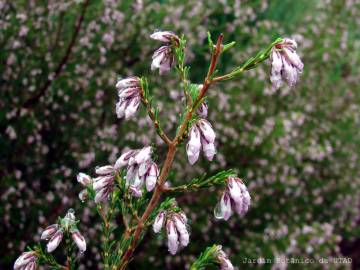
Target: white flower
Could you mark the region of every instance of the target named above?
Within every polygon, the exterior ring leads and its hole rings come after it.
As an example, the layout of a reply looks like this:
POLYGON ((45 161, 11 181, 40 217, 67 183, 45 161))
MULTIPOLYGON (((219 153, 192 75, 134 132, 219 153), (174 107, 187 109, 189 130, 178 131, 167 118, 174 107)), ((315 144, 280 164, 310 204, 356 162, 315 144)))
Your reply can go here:
POLYGON ((91 184, 92 182, 92 178, 88 175, 84 173, 79 173, 77 176, 77 181, 83 185, 83 186, 87 186, 91 184))
POLYGON ((170 41, 175 40, 177 43, 179 39, 179 37, 177 35, 170 31, 157 31, 150 35, 150 38, 163 42, 172 42, 170 41))
POLYGON ((181 246, 185 247, 186 246, 188 245, 189 241, 189 233, 186 226, 186 221, 182 216, 178 214, 174 214, 173 216, 173 220, 180 237, 179 238, 181 246))
POLYGON ((145 180, 147 192, 148 190, 149 192, 153 190, 156 184, 157 179, 159 174, 159 171, 157 166, 156 163, 152 162, 145 176, 145 180))
POLYGON ((154 223, 153 224, 153 230, 155 233, 159 233, 161 229, 163 226, 165 220, 166 214, 166 212, 162 211, 156 216, 154 223))
POLYGON ((221 267, 221 270, 233 270, 234 268, 231 262, 225 252, 223 251, 221 246, 217 246, 217 258, 221 267))
POLYGON ((172 50, 170 46, 162 46, 153 53, 152 59, 151 70, 159 69, 159 74, 162 75, 170 70, 175 61, 175 58, 172 52, 172 50))
POLYGON ((197 114, 202 118, 206 118, 208 114, 208 105, 206 101, 202 103, 197 110, 197 114))
POLYGON ((214 156, 216 153, 216 151, 214 143, 209 143, 206 139, 202 138, 201 137, 201 142, 203 151, 206 158, 210 161, 212 161, 214 156))
POLYGON ((95 191, 96 192, 109 186, 113 184, 114 178, 112 175, 108 175, 104 176, 101 176, 94 179, 93 188, 95 191))
POLYGON ((78 247, 80 251, 81 252, 85 252, 86 250, 86 243, 85 239, 82 235, 78 230, 74 230, 71 235, 73 240, 78 247))
POLYGON ((214 213, 215 218, 220 219, 228 220, 232 214, 231 202, 230 195, 227 193, 229 192, 224 192, 222 196, 220 201, 215 208, 214 213))
POLYGON ((179 247, 178 236, 174 223, 170 218, 167 222, 166 226, 167 230, 168 248, 169 252, 173 255, 175 255, 179 247))
POLYGON ((198 126, 202 136, 205 138, 208 143, 214 143, 216 136, 216 135, 211 125, 208 121, 204 119, 199 119, 201 120, 197 121, 197 126, 198 126))
POLYGON ((36 263, 37 259, 36 252, 32 251, 27 251, 29 252, 23 252, 17 259, 14 264, 13 270, 27 270, 29 269, 34 270, 36 269, 36 263))
POLYGON ((134 162, 139 165, 145 162, 146 162, 151 159, 151 146, 147 146, 149 147, 145 147, 138 152, 134 157, 134 162))
POLYGON ((117 160, 114 166, 115 169, 118 170, 123 167, 127 165, 128 165, 129 161, 130 158, 134 155, 135 151, 136 150, 129 150, 122 154, 117 160))
POLYGON ((106 165, 106 166, 97 167, 95 170, 96 174, 101 175, 108 175, 113 173, 114 171, 114 167, 110 165, 106 165))
POLYGON ((134 116, 139 107, 141 99, 140 95, 141 89, 140 79, 137 77, 130 77, 125 79, 119 80, 116 85, 118 90, 118 94, 120 99, 116 106, 116 113, 118 118, 123 118, 128 119, 134 116))
POLYGON ((198 160, 200 152, 201 146, 200 132, 197 126, 195 125, 193 125, 190 130, 189 135, 189 140, 186 147, 186 150, 189 162, 192 165, 198 160))
POLYGON ((55 234, 52 236, 47 245, 47 252, 51 253, 52 252, 57 248, 61 241, 63 237, 63 231, 62 229, 58 229, 55 234))
POLYGON ((296 52, 297 45, 295 41, 290 39, 284 38, 282 42, 275 45, 272 49, 270 56, 271 66, 271 70, 270 79, 272 83, 274 88, 278 88, 282 85, 282 81, 286 80, 289 86, 293 86, 296 82, 300 73, 303 71, 304 66, 300 58, 296 52))
POLYGON ((41 236, 41 240, 49 240, 55 233, 59 228, 59 225, 57 224, 53 224, 49 226, 42 232, 41 236))

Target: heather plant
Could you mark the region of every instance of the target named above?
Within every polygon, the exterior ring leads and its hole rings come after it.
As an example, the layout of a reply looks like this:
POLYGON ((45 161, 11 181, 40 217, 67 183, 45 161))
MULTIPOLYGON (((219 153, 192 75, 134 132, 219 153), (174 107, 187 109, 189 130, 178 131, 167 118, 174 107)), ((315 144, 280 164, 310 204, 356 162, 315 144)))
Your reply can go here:
MULTIPOLYGON (((81 201, 94 200, 103 225, 101 241, 103 265, 103 269, 125 269, 133 258, 135 252, 151 223, 155 233, 160 233, 165 226, 169 253, 173 255, 190 244, 189 219, 171 194, 192 191, 214 187, 223 188, 223 193, 214 211, 215 218, 228 220, 234 211, 243 217, 250 207, 251 197, 244 182, 231 171, 220 171, 216 175, 187 180, 180 186, 165 185, 178 148, 184 146, 184 142, 187 138, 186 152, 190 165, 196 163, 202 150, 207 160, 212 161, 216 152, 215 140, 216 134, 211 124, 206 120, 208 109, 206 102, 208 92, 213 84, 235 79, 257 66, 269 58, 271 63, 271 79, 274 88, 279 88, 284 80, 290 87, 294 85, 303 69, 303 64, 296 52, 297 44, 294 40, 278 38, 267 47, 228 73, 220 76, 217 66, 220 57, 236 45, 234 41, 224 45, 222 33, 214 43, 208 32, 208 45, 211 56, 207 74, 201 85, 192 83, 189 78, 190 67, 186 65, 186 38, 169 31, 157 31, 149 37, 165 44, 155 51, 152 57, 151 70, 159 69, 159 74, 162 75, 174 68, 178 73, 183 94, 181 101, 184 108, 179 117, 179 123, 174 138, 170 139, 163 129, 155 99, 151 95, 147 78, 134 76, 120 79, 116 84, 119 100, 116 106, 117 117, 128 119, 134 117, 141 104, 144 106, 158 135, 167 147, 167 152, 160 169, 154 159, 156 152, 156 145, 135 149, 125 150, 114 164, 95 167, 95 178, 83 173, 78 173, 78 181, 86 188, 78 194, 81 201), (114 218, 120 215, 122 223, 114 222, 114 218), (111 239, 115 230, 117 230, 116 236, 111 239), (164 201, 160 203, 163 194, 164 201), (153 192, 150 196, 146 192, 153 192)), ((74 210, 70 209, 64 218, 60 218, 58 223, 49 226, 42 232, 41 239, 48 241, 44 252, 41 244, 22 254, 15 262, 14 269, 36 269, 37 265, 44 263, 55 269, 75 269, 77 265, 77 258, 74 245, 82 252, 86 251, 86 242, 84 236, 78 231, 74 210), (61 244, 64 237, 66 248, 66 262, 63 266, 57 262, 54 256, 49 255, 61 244)), ((212 264, 218 265, 223 269, 235 269, 220 245, 206 250, 190 269, 203 269, 203 265, 212 264)))
MULTIPOLYGON (((208 119, 216 133, 216 155, 211 163, 206 161, 204 150, 193 167, 188 163, 185 147, 180 147, 167 182, 180 187, 186 179, 197 178, 204 172, 212 175, 223 169, 230 169, 246 181, 252 200, 251 208, 244 219, 234 214, 226 223, 210 218, 211 209, 222 197, 222 189, 214 188, 179 194, 177 201, 187 216, 191 227, 190 244, 174 257, 168 252, 165 233, 146 235, 137 249, 133 267, 174 268, 192 264, 206 245, 221 243, 234 264, 244 268, 271 267, 260 258, 291 257, 329 258, 350 254, 353 240, 357 235, 359 176, 358 164, 359 140, 357 129, 359 122, 358 68, 359 64, 358 18, 359 8, 357 1, 284 1, 120 1, 78 1, 1 1, 0 22, 1 61, 0 68, 1 108, 0 112, 1 176, 2 252, 1 267, 8 269, 26 245, 39 241, 43 230, 71 207, 76 208, 76 215, 81 221, 77 226, 86 239, 88 248, 81 258, 82 267, 90 268, 102 261, 98 238, 102 227, 96 216, 93 199, 83 203, 76 198, 83 185, 76 185, 76 175, 82 171, 93 176, 95 166, 106 163, 113 164, 126 147, 137 149, 154 143, 156 147, 155 161, 160 164, 167 150, 141 107, 130 120, 116 119, 114 87, 119 74, 125 77, 143 73, 149 81, 151 93, 155 97, 164 129, 174 134, 182 108, 181 94, 176 73, 168 72, 162 76, 150 75, 149 60, 155 50, 154 43, 149 37, 155 28, 168 29, 187 35, 187 64, 191 66, 190 81, 201 83, 210 57, 206 47, 208 28, 216 36, 222 31, 228 40, 237 40, 236 49, 222 55, 219 66, 220 74, 229 73, 232 68, 279 36, 290 36, 301 44, 300 54, 306 65, 301 81, 291 90, 286 85, 277 90, 268 85, 268 69, 262 67, 247 71, 246 76, 213 86, 207 94, 208 119), (41 89, 45 89, 36 102, 29 103, 27 108, 21 106, 41 89), (257 262, 242 264, 244 257, 257 262)), ((61 255, 65 243, 64 238, 54 253, 60 261, 67 261, 61 255)), ((324 264, 314 263, 306 267, 323 268, 324 264)), ((341 268, 346 266, 338 264, 330 267, 341 268)))

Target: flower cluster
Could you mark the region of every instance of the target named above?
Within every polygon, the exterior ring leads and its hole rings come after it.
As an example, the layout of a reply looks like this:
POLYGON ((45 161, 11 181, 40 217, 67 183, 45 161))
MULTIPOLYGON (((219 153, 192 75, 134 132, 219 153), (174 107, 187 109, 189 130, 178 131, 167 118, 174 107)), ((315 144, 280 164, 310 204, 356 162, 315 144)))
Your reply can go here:
POLYGON ((289 86, 293 86, 296 82, 298 78, 299 73, 301 73, 304 66, 300 58, 296 53, 297 43, 291 39, 285 38, 282 42, 275 45, 272 49, 270 57, 271 61, 271 74, 270 79, 274 87, 274 88, 278 88, 282 85, 282 81, 286 80, 289 86))
POLYGON ((123 167, 127 165, 126 182, 126 186, 128 186, 133 195, 137 197, 142 197, 142 188, 145 182, 147 192, 148 191, 152 191, 155 187, 159 171, 158 167, 151 157, 152 153, 152 150, 150 146, 148 146, 141 149, 127 151, 121 155, 119 159, 116 162, 114 167, 118 170, 123 167))
POLYGON ((37 255, 35 251, 29 251, 27 252, 23 252, 17 259, 14 264, 13 270, 33 270, 37 269, 37 255))
POLYGON ((119 100, 116 106, 116 113, 118 118, 122 118, 129 119, 135 114, 139 107, 141 100, 140 94, 141 88, 140 79, 137 77, 128 77, 130 78, 121 79, 116 83, 116 87, 118 91, 119 100))
POLYGON ((221 270, 233 270, 234 268, 226 253, 222 250, 222 246, 218 245, 220 246, 217 246, 216 254, 216 258, 218 261, 221 267, 221 270))
POLYGON ((150 36, 152 39, 167 43, 167 45, 162 46, 153 53, 152 59, 151 70, 159 69, 160 76, 170 70, 175 61, 175 57, 172 48, 173 43, 175 43, 175 45, 179 43, 179 37, 175 34, 173 32, 167 31, 159 31, 154 33, 150 36))
POLYGON ((53 252, 59 245, 62 240, 65 233, 70 233, 73 240, 78 247, 81 252, 86 251, 86 243, 85 239, 82 235, 77 228, 76 223, 74 211, 73 209, 69 209, 67 213, 63 219, 61 219, 60 224, 53 224, 49 226, 43 231, 41 236, 41 240, 45 240, 48 241, 47 246, 47 252, 53 252))
POLYGON ((168 248, 169 252, 173 255, 178 251, 179 247, 186 247, 189 243, 189 233, 187 227, 187 219, 186 215, 182 212, 173 212, 161 211, 157 216, 153 224, 153 230, 155 233, 159 233, 162 227, 166 224, 167 237, 168 241, 168 248))
MULTIPOLYGON (((186 147, 186 150, 189 162, 192 166, 199 158, 200 150, 202 149, 206 158, 211 162, 216 152, 214 143, 215 141, 216 135, 211 125, 207 120, 203 119, 199 119, 198 121, 191 126, 189 133, 189 140, 186 147)), ((205 110, 205 108, 202 109, 205 110)))
POLYGON ((107 200, 109 196, 113 191, 114 187, 114 183, 116 170, 115 170, 114 166, 110 165, 106 165, 104 166, 98 167, 95 169, 95 173, 99 176, 95 178, 94 177, 92 186, 96 194, 94 199, 95 203, 98 203, 107 200))
POLYGON ((234 209, 240 216, 246 215, 245 214, 248 210, 250 205, 251 199, 250 195, 246 187, 243 182, 240 178, 232 177, 227 178, 227 187, 222 196, 221 199, 215 207, 214 214, 217 219, 221 219, 228 220, 232 214, 234 209))

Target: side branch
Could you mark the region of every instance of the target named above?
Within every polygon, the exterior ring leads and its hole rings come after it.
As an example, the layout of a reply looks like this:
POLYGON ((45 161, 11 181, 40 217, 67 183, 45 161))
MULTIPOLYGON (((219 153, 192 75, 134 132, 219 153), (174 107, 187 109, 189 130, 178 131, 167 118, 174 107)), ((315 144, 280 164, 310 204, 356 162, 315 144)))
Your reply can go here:
POLYGON ((89 2, 89 0, 87 0, 83 3, 81 13, 79 17, 75 26, 75 29, 71 38, 71 40, 66 50, 65 54, 56 68, 54 72, 54 76, 51 78, 47 78, 47 80, 40 90, 24 102, 22 107, 25 108, 29 108, 37 104, 42 96, 46 93, 47 90, 55 79, 58 78, 63 69, 63 68, 68 61, 73 47, 74 46, 82 25, 89 2))

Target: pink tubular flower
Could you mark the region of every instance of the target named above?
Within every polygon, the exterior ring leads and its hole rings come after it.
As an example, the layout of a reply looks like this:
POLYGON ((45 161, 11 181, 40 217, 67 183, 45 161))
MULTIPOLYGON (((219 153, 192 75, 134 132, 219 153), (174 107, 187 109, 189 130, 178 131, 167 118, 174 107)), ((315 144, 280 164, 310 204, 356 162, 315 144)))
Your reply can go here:
POLYGON ((289 86, 293 86, 296 82, 300 73, 303 71, 304 66, 300 58, 296 52, 297 45, 295 41, 287 38, 284 38, 282 42, 277 44, 273 47, 270 55, 271 67, 271 72, 270 79, 272 83, 274 88, 279 88, 282 84, 283 80, 286 80, 289 86))
MULTIPOLYGON (((77 176, 77 181, 81 184, 86 187, 89 185, 91 185, 93 182, 92 178, 88 175, 84 173, 79 173, 77 176)), ((81 201, 85 201, 88 197, 88 194, 87 189, 83 189, 79 194, 79 198, 81 201)))
POLYGON ((98 168, 96 168, 96 173, 100 176, 98 177, 93 179, 93 183, 92 186, 95 192, 95 200, 94 198, 95 203, 99 203, 108 199, 109 194, 113 191, 114 185, 115 173, 116 171, 114 167, 110 165, 106 165, 98 168))
POLYGON ((175 213, 172 217, 172 218, 174 222, 178 233, 181 246, 184 247, 188 245, 189 241, 189 233, 186 226, 187 220, 186 218, 183 218, 183 216, 177 213, 175 213))
POLYGON ((135 114, 139 107, 141 99, 140 95, 141 89, 141 85, 139 77, 130 77, 117 81, 116 87, 118 90, 118 94, 120 99, 116 106, 116 113, 118 118, 123 118, 127 119, 131 118, 135 114))
POLYGON ((224 192, 222 197, 220 201, 215 208, 214 214, 217 219, 223 219, 227 220, 232 214, 232 210, 234 210, 241 216, 245 215, 249 208, 250 207, 251 199, 250 195, 246 187, 241 179, 236 177, 230 177, 226 180, 228 185, 227 188, 224 192))
POLYGON ((166 215, 166 212, 165 211, 161 211, 156 217, 154 222, 153 225, 153 230, 155 233, 159 233, 164 224, 165 219, 166 215))
POLYGON ((189 140, 186 147, 186 150, 189 162, 192 165, 198 160, 200 152, 201 147, 201 143, 200 132, 197 126, 195 125, 193 125, 190 130, 189 135, 189 140))
POLYGON ((197 121, 197 125, 200 131, 202 136, 205 138, 208 143, 214 143, 216 136, 216 135, 211 125, 208 121, 204 119, 201 119, 197 121))
POLYGON ((179 247, 178 234, 176 230, 174 222, 170 219, 168 219, 166 226, 167 230, 168 248, 170 254, 175 255, 179 247))
POLYGON ((159 171, 157 166, 156 163, 152 162, 148 170, 145 175, 145 182, 147 191, 149 191, 149 192, 153 190, 156 184, 157 179, 159 175, 159 171))
POLYGON ((208 105, 206 101, 202 103, 197 110, 197 114, 202 118, 206 118, 208 114, 208 105))
POLYGON ((51 237, 47 245, 47 252, 51 253, 52 252, 58 247, 63 237, 63 229, 58 229, 55 234, 51 237))
POLYGON ((85 239, 79 231, 80 230, 74 230, 71 234, 71 236, 73 240, 78 247, 81 253, 86 251, 86 243, 85 239))
POLYGON ((59 225, 57 224, 53 224, 49 226, 42 232, 41 236, 41 240, 49 240, 56 232, 59 228, 59 225))
POLYGON ((228 220, 232 214, 231 199, 229 193, 226 191, 225 191, 222 196, 220 201, 215 208, 214 213, 215 218, 220 219, 228 220))
POLYGON ((226 254, 222 249, 222 246, 217 246, 217 259, 221 267, 221 270, 233 270, 234 268, 231 262, 226 254))
POLYGON ((179 37, 177 35, 170 31, 157 31, 150 35, 150 39, 151 37, 152 39, 167 43, 171 42, 173 40, 177 42, 179 42, 179 37))
POLYGON ((202 147, 205 157, 210 161, 212 161, 214 156, 216 153, 216 151, 214 143, 209 143, 206 139, 202 137, 201 140, 202 147))
POLYGON ((37 266, 36 264, 37 260, 37 256, 35 251, 29 251, 27 252, 23 252, 15 261, 13 269, 16 270, 35 270, 37 266))
POLYGON ((159 74, 162 75, 170 70, 173 65, 175 61, 175 59, 174 55, 170 46, 161 46, 160 48, 155 51, 152 57, 151 71, 152 70, 159 69, 159 74))
POLYGON ((118 170, 123 167, 128 165, 130 158, 137 152, 134 150, 129 150, 125 152, 124 152, 117 160, 114 166, 115 169, 118 170))

